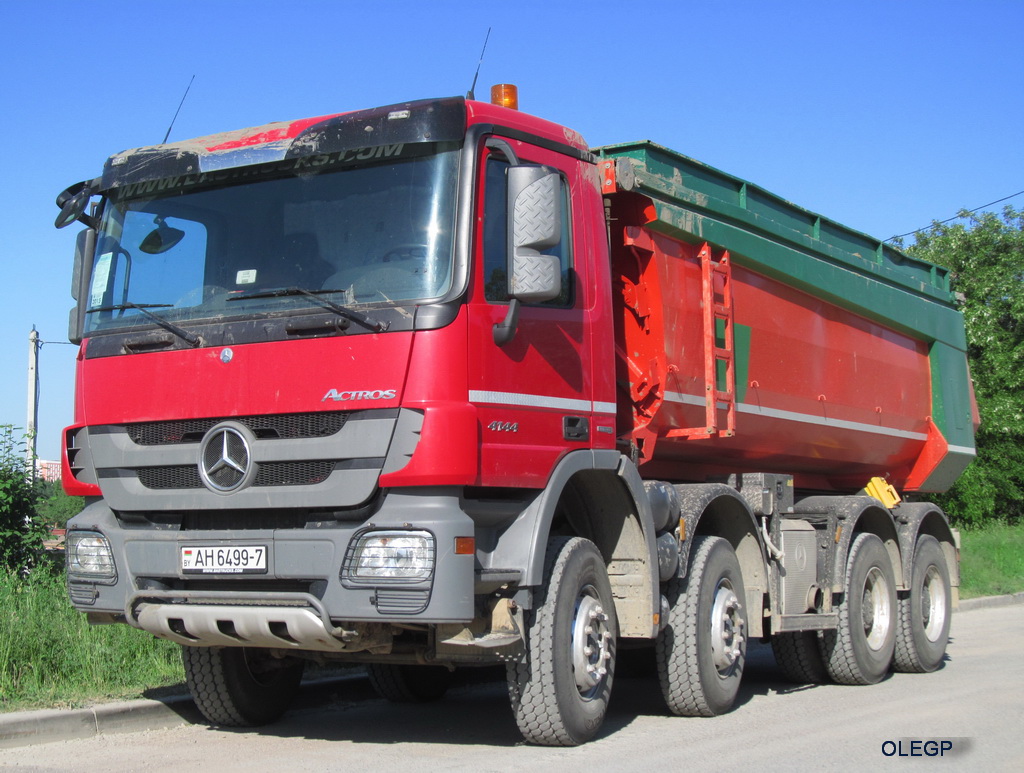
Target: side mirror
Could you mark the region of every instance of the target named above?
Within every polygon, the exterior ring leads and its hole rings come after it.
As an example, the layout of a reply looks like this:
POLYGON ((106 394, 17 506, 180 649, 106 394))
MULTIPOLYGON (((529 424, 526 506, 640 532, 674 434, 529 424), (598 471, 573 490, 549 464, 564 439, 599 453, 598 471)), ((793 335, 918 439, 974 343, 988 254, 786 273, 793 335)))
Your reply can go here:
POLYGON ((556 246, 561 239, 562 207, 561 179, 557 172, 538 166, 515 166, 508 169, 509 233, 509 295, 524 302, 537 303, 557 298, 561 291, 561 267, 559 257, 541 254, 540 250, 556 246))
POLYGON ((59 229, 66 227, 76 221, 80 221, 91 228, 95 228, 96 224, 93 217, 85 213, 94 192, 93 186, 97 181, 88 182, 82 181, 71 186, 57 196, 56 203, 60 208, 60 212, 54 222, 55 227, 59 229))
POLYGON ((504 320, 493 327, 494 342, 501 347, 511 341, 516 333, 520 302, 539 303, 557 298, 561 292, 561 260, 556 256, 544 255, 540 251, 557 245, 561 240, 562 209, 563 205, 562 184, 560 174, 548 167, 524 165, 510 167, 507 171, 508 228, 509 242, 508 246, 509 308, 504 320))
POLYGON ((77 237, 72 278, 71 295, 79 303, 70 310, 69 319, 68 338, 72 343, 79 344, 82 339, 84 331, 86 300, 88 296, 91 274, 92 261, 96 244, 97 234, 94 229, 89 228, 80 232, 77 237))

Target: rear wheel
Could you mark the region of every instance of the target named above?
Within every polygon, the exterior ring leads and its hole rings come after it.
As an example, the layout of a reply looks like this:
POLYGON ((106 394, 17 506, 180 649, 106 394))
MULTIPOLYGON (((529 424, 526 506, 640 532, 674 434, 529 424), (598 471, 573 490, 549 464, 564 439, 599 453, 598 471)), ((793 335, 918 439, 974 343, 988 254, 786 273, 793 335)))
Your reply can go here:
POLYGON ((549 541, 545 564, 545 586, 535 600, 535 607, 526 614, 526 655, 507 665, 507 677, 511 703, 519 729, 528 742, 548 746, 573 746, 587 741, 597 733, 604 719, 612 687, 618 629, 613 599, 603 558, 593 543, 585 539, 558 537, 549 541))
POLYGON ((674 714, 686 716, 713 716, 727 712, 734 703, 742 677, 746 648, 746 630, 743 579, 738 561, 730 542, 718 537, 705 536, 696 538, 688 576, 684 579, 674 578, 667 583, 666 592, 670 607, 668 623, 658 636, 656 648, 659 679, 666 704, 674 714))
POLYGON ((878 683, 886 674, 892 661, 896 637, 896 603, 895 578, 889 554, 881 540, 876 535, 864 533, 857 536, 852 544, 847 561, 846 588, 843 601, 839 608, 839 625, 836 630, 822 632, 822 654, 829 674, 837 683, 857 685, 878 683))
POLYGON ((304 667, 304 661, 293 658, 275 658, 263 650, 252 648, 214 648, 182 646, 182 658, 188 686, 197 707, 207 720, 215 725, 238 727, 262 725, 276 720, 285 712, 298 690, 304 667))
POLYGON ((447 668, 436 666, 422 666, 387 664, 368 664, 366 668, 371 685, 380 697, 395 703, 416 703, 433 701, 441 698, 449 688, 451 681, 451 673, 447 668))
POLYGON ((774 654, 778 665, 788 680, 797 684, 821 684, 829 681, 828 671, 823 660, 819 644, 817 631, 800 631, 796 632, 787 632, 773 635, 771 641, 774 654))
POLYGON ((922 673, 936 670, 943 661, 949 634, 951 606, 951 589, 948 566, 939 542, 933 536, 925 535, 919 538, 915 551, 910 591, 907 597, 899 601, 899 627, 897 633, 894 665, 897 671, 922 673))

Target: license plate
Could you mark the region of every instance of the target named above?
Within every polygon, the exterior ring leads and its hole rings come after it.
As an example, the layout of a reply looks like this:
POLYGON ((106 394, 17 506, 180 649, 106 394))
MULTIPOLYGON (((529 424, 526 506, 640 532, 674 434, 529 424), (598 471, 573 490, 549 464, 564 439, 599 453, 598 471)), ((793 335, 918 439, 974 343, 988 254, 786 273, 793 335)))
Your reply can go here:
POLYGON ((267 546, 239 546, 192 546, 180 548, 182 573, 213 574, 267 573, 267 546))

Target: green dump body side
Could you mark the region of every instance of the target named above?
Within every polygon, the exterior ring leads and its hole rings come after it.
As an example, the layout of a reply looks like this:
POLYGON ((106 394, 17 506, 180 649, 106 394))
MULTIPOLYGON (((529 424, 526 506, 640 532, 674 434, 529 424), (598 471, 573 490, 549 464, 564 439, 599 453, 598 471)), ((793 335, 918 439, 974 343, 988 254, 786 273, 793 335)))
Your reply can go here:
MULTIPOLYGON (((621 332, 632 391, 634 432, 652 473, 681 461, 703 464, 705 473, 744 468, 794 470, 808 488, 855 489, 877 474, 900 488, 913 491, 944 491, 974 457, 975 404, 967 364, 964 322, 950 290, 948 269, 908 256, 878 240, 795 205, 752 184, 653 143, 637 142, 596 149, 612 192, 612 259, 626 299, 621 332), (695 440, 684 428, 702 425, 706 384, 700 362, 708 345, 701 343, 700 247, 706 243, 717 257, 727 251, 734 319, 735 431, 695 440), (640 285, 654 312, 641 311, 635 299, 640 285)), ((719 425, 726 426, 725 406, 718 404, 719 425)))

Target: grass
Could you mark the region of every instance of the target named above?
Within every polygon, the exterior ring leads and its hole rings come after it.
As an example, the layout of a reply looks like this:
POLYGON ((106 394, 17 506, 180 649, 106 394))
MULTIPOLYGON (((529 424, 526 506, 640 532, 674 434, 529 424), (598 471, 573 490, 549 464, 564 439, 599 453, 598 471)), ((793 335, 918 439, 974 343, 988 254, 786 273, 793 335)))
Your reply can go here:
POLYGON ((177 646, 125 625, 89 627, 84 615, 73 610, 67 598, 63 575, 40 569, 25 579, 5 569, 0 569, 0 711, 24 710, 33 708, 77 706, 103 699, 137 697, 149 689, 183 682, 184 674, 177 646))
POLYGON ((996 523, 977 530, 961 532, 961 598, 968 598, 1024 592, 1024 522, 1011 525, 996 523))
MULTIPOLYGON (((184 676, 178 646, 125 625, 89 627, 83 614, 74 611, 67 598, 63 575, 40 570, 26 579, 0 568, 0 712, 47 707, 71 707, 104 700, 152 696, 173 685, 173 692, 184 692, 184 676)), ((961 598, 1006 594, 1024 591, 1024 523, 1013 525, 997 524, 961 533, 961 598)))

